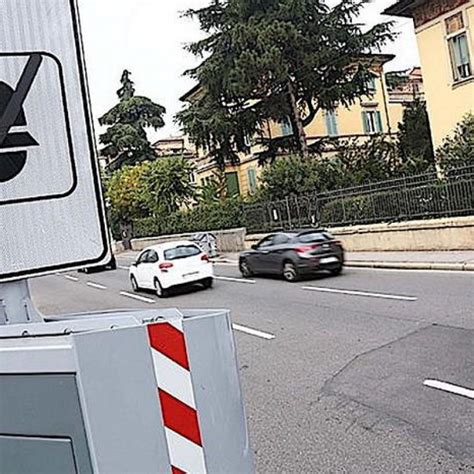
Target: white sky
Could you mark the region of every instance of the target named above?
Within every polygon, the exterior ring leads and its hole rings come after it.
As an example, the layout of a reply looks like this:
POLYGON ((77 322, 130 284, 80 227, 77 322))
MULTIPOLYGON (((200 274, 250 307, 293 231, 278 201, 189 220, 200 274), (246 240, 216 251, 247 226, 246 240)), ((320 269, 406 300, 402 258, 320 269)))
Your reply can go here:
MULTIPOLYGON (((94 116, 99 117, 117 102, 116 91, 119 87, 121 72, 126 68, 132 72, 138 94, 147 96, 167 108, 166 127, 157 133, 150 134, 152 139, 165 137, 179 132, 173 121, 173 116, 181 107, 179 99, 193 84, 189 79, 181 77, 183 72, 196 64, 193 56, 183 50, 183 45, 199 38, 200 34, 197 22, 182 18, 179 14, 189 8, 196 8, 208 4, 211 0, 79 0, 90 84, 94 116)), ((397 58, 387 65, 387 70, 407 69, 420 63, 411 19, 402 19, 396 23, 396 31, 401 32, 398 40, 386 48, 384 52, 396 54, 397 58)), ((390 18, 379 16, 381 12, 396 0, 373 0, 364 13, 361 21, 368 24, 373 24, 390 18)), ((338 0, 329 0, 330 5, 338 0)))

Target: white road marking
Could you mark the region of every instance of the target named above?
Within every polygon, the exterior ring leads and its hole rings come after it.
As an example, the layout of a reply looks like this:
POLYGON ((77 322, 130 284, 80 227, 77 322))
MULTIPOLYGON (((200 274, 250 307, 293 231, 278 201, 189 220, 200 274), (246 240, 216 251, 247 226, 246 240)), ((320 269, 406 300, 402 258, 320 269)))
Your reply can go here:
POLYGON ((466 270, 463 271, 459 270, 443 270, 421 269, 383 268, 363 267, 357 267, 347 266, 347 270, 353 270, 372 271, 394 273, 398 272, 407 273, 407 272, 411 273, 415 272, 420 273, 445 274, 463 275, 472 277, 474 272, 466 270))
POLYGON ((474 390, 467 388, 435 380, 425 380, 424 385, 428 387, 444 391, 465 397, 472 399, 474 399, 474 390))
POLYGON ((213 277, 217 280, 225 281, 230 282, 234 282, 248 284, 256 284, 256 281, 254 280, 243 279, 237 278, 226 277, 218 276, 213 277))
POLYGON ((123 270, 127 270, 127 271, 131 268, 128 266, 119 265, 118 268, 123 270))
POLYGON ((105 290, 108 288, 105 286, 97 283, 91 282, 87 282, 87 286, 97 289, 101 290, 105 290))
POLYGON ((79 278, 68 275, 64 275, 64 279, 65 278, 69 280, 74 282, 78 282, 79 280, 79 278))
POLYGON ((153 299, 137 295, 123 291, 119 293, 121 294, 120 295, 140 301, 145 302, 152 304, 156 303, 157 302, 153 299))
POLYGON ((219 266, 229 266, 234 267, 238 266, 238 262, 233 263, 229 262, 213 262, 214 265, 219 266))
POLYGON ((355 296, 368 297, 395 300, 408 301, 412 302, 417 301, 418 297, 396 295, 377 293, 368 292, 351 290, 346 290, 325 288, 319 287, 307 286, 302 288, 303 290, 330 293, 341 294, 355 296))
POLYGON ((276 338, 276 336, 271 334, 260 331, 236 324, 233 324, 233 329, 240 332, 244 333, 261 338, 268 340, 272 340, 276 338))

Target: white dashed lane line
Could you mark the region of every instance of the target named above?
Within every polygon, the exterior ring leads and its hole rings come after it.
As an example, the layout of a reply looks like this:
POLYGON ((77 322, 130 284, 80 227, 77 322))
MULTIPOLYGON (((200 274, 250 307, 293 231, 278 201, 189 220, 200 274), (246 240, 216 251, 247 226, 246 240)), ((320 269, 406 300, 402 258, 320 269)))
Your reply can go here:
POLYGON ((240 332, 257 337, 267 340, 271 340, 275 339, 276 336, 268 333, 253 329, 237 324, 233 324, 233 329, 236 331, 240 332))
POLYGON ((338 294, 353 296, 375 298, 394 300, 414 302, 418 300, 418 298, 413 296, 393 295, 392 294, 376 293, 361 291, 351 290, 335 289, 320 287, 306 286, 301 288, 306 291, 311 291, 327 293, 338 294))
POLYGON ((154 304, 157 302, 153 299, 142 296, 137 295, 123 291, 121 291, 120 294, 122 296, 144 302, 152 304, 154 304))
POLYGON ((457 395, 469 398, 474 400, 474 389, 467 388, 436 380, 425 380, 424 383, 425 386, 457 395))
POLYGON ((232 282, 247 284, 256 284, 256 281, 254 280, 245 279, 217 276, 213 277, 217 280, 221 281, 232 282))
POLYGON ((108 288, 105 286, 97 283, 91 282, 87 282, 87 286, 89 286, 89 287, 101 290, 105 290, 108 288))
POLYGON ((70 281, 77 282, 79 281, 79 278, 68 275, 64 275, 64 278, 70 281))

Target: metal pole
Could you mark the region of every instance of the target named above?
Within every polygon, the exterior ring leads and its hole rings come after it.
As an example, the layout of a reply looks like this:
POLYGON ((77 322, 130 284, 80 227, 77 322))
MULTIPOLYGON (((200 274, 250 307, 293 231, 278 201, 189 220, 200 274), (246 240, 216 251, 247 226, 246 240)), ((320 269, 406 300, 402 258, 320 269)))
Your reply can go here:
POLYGON ((27 280, 21 280, 19 281, 0 284, 0 326, 43 322, 41 314, 37 311, 31 298, 28 282, 27 280))

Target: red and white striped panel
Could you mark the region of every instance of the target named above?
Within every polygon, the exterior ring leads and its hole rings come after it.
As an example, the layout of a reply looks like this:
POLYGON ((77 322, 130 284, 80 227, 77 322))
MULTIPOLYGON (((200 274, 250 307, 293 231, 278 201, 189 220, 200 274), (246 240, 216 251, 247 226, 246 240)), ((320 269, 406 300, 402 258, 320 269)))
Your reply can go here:
POLYGON ((171 463, 172 474, 201 473, 206 473, 205 459, 191 376, 184 332, 181 319, 176 319, 168 322, 148 325, 148 332, 162 412, 171 463))

